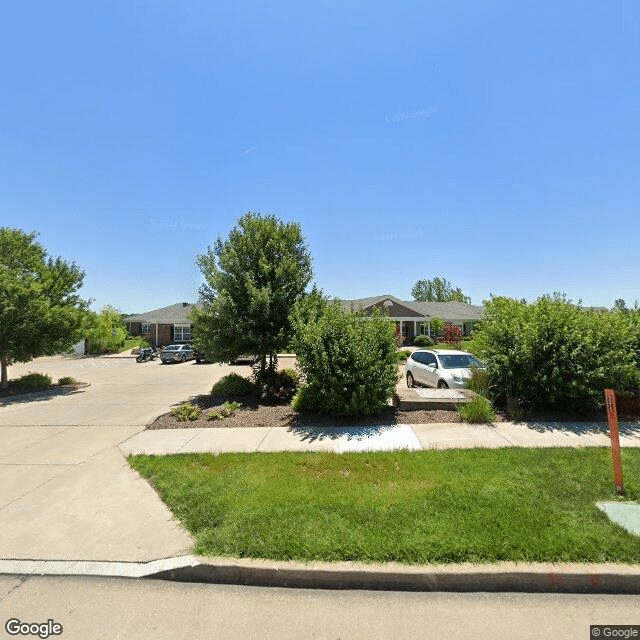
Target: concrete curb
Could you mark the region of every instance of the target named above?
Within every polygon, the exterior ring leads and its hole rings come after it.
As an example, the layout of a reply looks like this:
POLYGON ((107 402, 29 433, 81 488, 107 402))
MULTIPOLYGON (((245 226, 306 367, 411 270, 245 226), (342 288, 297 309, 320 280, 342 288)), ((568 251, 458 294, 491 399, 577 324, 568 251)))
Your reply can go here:
POLYGON ((0 560, 0 575, 43 576, 79 576, 139 578, 151 577, 157 574, 186 567, 198 565, 199 561, 194 556, 188 555, 161 559, 148 562, 123 562, 76 560, 0 560))
POLYGON ((61 575, 140 578, 185 582, 314 589, 462 592, 584 593, 640 594, 640 565, 601 564, 597 565, 562 564, 528 564, 502 563, 494 565, 452 565, 408 566, 395 564, 383 565, 369 565, 346 562, 305 564, 294 562, 278 562, 255 559, 205 558, 189 555, 143 563, 70 561, 0 560, 0 574, 13 575, 61 575))

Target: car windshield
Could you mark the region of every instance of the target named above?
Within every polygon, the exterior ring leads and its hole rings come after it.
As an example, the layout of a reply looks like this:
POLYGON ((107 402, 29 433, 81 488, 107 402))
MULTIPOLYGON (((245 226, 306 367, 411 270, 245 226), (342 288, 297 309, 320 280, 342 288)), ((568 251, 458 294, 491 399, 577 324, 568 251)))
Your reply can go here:
POLYGON ((443 368, 448 369, 452 369, 476 367, 483 367, 482 363, 470 354, 455 354, 451 355, 439 355, 440 362, 443 368))
POLYGON ((165 349, 165 351, 175 351, 180 350, 180 346, 176 345, 170 345, 172 346, 167 346, 165 349))

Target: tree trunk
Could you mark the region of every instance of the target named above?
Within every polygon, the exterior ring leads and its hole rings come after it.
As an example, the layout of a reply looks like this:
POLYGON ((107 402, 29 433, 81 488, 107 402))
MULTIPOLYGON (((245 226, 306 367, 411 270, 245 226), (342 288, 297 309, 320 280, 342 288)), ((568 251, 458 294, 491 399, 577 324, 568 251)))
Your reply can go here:
POLYGON ((266 359, 266 355, 265 353, 261 353, 260 358, 260 372, 261 370, 260 376, 261 380, 264 380, 265 376, 266 359))
POLYGON ((0 357, 1 370, 0 381, 0 389, 8 389, 8 377, 7 373, 8 365, 8 358, 7 354, 2 354, 0 357))

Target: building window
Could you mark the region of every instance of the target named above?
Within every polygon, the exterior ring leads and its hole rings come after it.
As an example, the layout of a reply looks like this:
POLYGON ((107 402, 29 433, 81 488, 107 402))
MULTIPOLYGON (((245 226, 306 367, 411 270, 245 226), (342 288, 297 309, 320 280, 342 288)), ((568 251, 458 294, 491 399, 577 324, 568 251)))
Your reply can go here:
POLYGON ((191 340, 191 325, 174 325, 174 342, 187 342, 191 340))
POLYGON ((403 321, 401 324, 402 326, 402 333, 403 337, 407 338, 407 323, 403 321))
POLYGON ((141 335, 146 335, 146 334, 150 333, 150 323, 141 323, 141 335))

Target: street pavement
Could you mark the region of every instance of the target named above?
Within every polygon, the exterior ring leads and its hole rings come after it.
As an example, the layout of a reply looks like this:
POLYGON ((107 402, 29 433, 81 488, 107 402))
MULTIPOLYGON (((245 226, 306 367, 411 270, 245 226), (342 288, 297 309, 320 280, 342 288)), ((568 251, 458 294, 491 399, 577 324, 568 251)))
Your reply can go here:
POLYGON ((228 585, 192 584, 91 577, 17 576, 0 576, 0 625, 12 618, 24 622, 45 622, 50 619, 62 626, 61 638, 65 640, 229 639, 282 640, 412 640, 426 638, 461 640, 510 640, 514 638, 530 638, 556 640, 590 640, 590 624, 640 625, 640 595, 574 594, 398 592, 285 589, 228 585))

